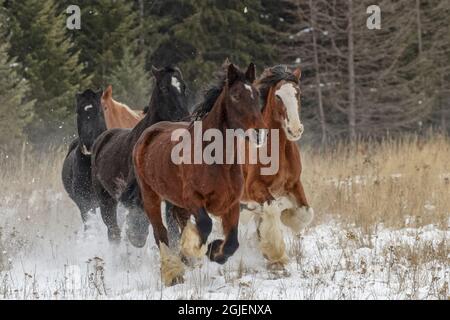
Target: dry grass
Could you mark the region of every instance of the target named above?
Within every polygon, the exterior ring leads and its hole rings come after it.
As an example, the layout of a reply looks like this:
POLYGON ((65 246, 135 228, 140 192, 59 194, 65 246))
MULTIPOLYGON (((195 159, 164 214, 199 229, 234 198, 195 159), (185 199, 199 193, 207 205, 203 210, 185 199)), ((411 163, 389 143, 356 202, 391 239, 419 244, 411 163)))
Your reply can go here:
POLYGON ((415 227, 431 224, 447 229, 450 210, 450 141, 444 137, 438 137, 426 142, 421 142, 417 138, 411 137, 398 140, 386 141, 380 144, 362 144, 353 149, 343 144, 328 152, 317 153, 307 148, 303 150, 304 171, 302 179, 311 202, 319 214, 316 224, 330 218, 329 213, 335 218, 360 227, 369 232, 371 228, 382 222, 387 227, 401 228, 406 227, 415 227))
MULTIPOLYGON (((300 298, 322 298, 324 292, 332 292, 332 297, 346 299, 359 297, 357 292, 364 292, 365 297, 379 298, 376 292, 367 297, 367 286, 372 285, 371 279, 378 279, 394 293, 388 298, 449 298, 449 246, 448 231, 450 220, 450 141, 445 137, 438 136, 428 141, 422 141, 412 137, 378 143, 360 143, 355 149, 342 144, 331 150, 319 152, 309 146, 302 149, 304 171, 302 179, 309 199, 317 214, 311 227, 301 238, 289 238, 288 246, 297 278, 301 283, 302 293, 289 295, 300 298), (441 238, 427 239, 429 225, 444 232, 441 238), (387 237, 383 239, 384 230, 392 230, 387 237), (355 274, 361 277, 359 283, 354 283, 355 274), (368 247, 371 251, 366 255, 362 254, 368 247), (328 290, 333 284, 337 288, 328 290), (329 234, 321 239, 324 232, 329 234), (329 231, 329 226, 337 226, 329 231), (330 252, 336 254, 331 259, 330 252)), ((44 154, 32 154, 25 145, 16 155, 0 154, 0 278, 3 282, 0 297, 38 298, 52 295, 54 291, 60 294, 66 290, 64 279, 56 287, 49 285, 48 294, 32 289, 38 285, 30 271, 26 272, 23 287, 5 280, 1 271, 18 267, 8 262, 20 254, 21 257, 51 248, 51 259, 58 261, 58 253, 71 246, 81 228, 80 215, 63 191, 60 174, 66 148, 52 150, 44 154)), ((210 282, 221 281, 218 290, 225 290, 230 297, 250 299, 261 298, 258 280, 266 272, 261 265, 248 265, 246 253, 240 253, 232 264, 227 264, 215 274, 213 266, 206 264, 200 269, 192 271, 186 286, 174 295, 183 298, 207 298, 211 296, 210 282), (222 288, 238 288, 236 293, 230 289, 222 288)), ((104 297, 101 292, 107 293, 108 273, 104 274, 88 271, 84 277, 87 284, 84 297, 104 297), (101 283, 97 287, 91 283, 101 283)), ((147 273, 133 276, 139 279, 133 287, 143 291, 141 298, 164 297, 160 284, 148 291, 147 273)), ((284 298, 292 282, 281 280, 269 298, 284 298)), ((110 261, 105 261, 105 270, 111 269, 110 261)), ((243 252, 256 250, 243 246, 243 252)), ((150 259, 157 259, 157 254, 153 252, 150 259)))

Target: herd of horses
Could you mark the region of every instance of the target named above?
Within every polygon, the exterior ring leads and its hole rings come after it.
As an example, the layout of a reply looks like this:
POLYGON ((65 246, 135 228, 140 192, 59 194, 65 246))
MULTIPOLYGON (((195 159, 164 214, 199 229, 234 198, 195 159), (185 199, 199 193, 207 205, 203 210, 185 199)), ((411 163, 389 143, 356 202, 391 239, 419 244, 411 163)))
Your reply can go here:
MULTIPOLYGON (((257 79, 255 64, 250 64, 245 72, 228 61, 222 66, 216 83, 212 84, 191 115, 187 101, 186 85, 180 70, 176 67, 152 68, 155 83, 149 104, 143 111, 136 111, 113 99, 111 85, 104 91, 87 90, 76 95, 78 138, 72 142, 63 165, 62 178, 66 191, 79 208, 85 228, 90 214, 99 208, 111 242, 120 242, 121 232, 117 219, 117 207, 120 202, 128 211, 126 221, 126 236, 132 245, 141 248, 145 245, 151 224, 155 240, 160 250, 161 275, 165 285, 170 286, 182 282, 186 264, 205 255, 212 261, 223 264, 238 250, 238 228, 240 216, 251 216, 255 218, 260 249, 270 268, 283 269, 288 262, 283 234, 282 223, 298 234, 312 221, 314 213, 307 200, 300 178, 302 169, 299 147, 296 142, 302 137, 303 127, 300 117, 300 69, 293 70, 281 65, 268 68, 257 79), (274 175, 260 175, 262 163, 202 164, 175 164, 171 159, 171 152, 176 142, 171 138, 174 131, 182 128, 192 133, 194 121, 201 121, 203 130, 216 129, 224 133, 228 129, 279 129, 278 151, 279 169, 274 175), (213 225, 211 215, 221 220, 224 238, 207 242, 213 225), (165 205, 164 215, 161 209, 164 201, 165 205)), ((268 130, 268 145, 272 133, 268 130)))

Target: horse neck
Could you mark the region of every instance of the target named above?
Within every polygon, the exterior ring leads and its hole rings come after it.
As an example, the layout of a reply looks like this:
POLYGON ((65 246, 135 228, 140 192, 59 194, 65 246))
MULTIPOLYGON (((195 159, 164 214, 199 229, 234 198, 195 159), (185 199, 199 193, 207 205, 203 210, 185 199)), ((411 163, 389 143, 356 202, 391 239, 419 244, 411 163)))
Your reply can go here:
POLYGON ((223 90, 212 108, 212 110, 206 115, 202 121, 202 125, 203 131, 210 129, 217 129, 221 131, 225 136, 225 131, 228 127, 228 122, 226 116, 226 102, 224 90, 223 90))
POLYGON ((144 131, 148 128, 154 124, 168 119, 163 119, 159 116, 157 111, 159 107, 165 107, 163 106, 158 106, 158 103, 157 103, 159 95, 158 91, 156 89, 152 94, 151 101, 150 99, 149 107, 147 112, 141 121, 139 121, 137 125, 133 128, 131 132, 131 136, 133 141, 137 141, 144 131))

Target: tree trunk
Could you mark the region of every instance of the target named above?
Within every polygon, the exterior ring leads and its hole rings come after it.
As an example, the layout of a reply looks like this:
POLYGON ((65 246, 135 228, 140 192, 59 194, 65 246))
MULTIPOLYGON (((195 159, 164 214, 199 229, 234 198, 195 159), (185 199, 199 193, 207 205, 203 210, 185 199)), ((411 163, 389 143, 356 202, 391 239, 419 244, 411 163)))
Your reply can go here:
POLYGON ((417 28, 418 46, 419 58, 423 57, 422 56, 423 49, 422 40, 422 29, 421 14, 420 10, 421 10, 420 4, 420 0, 416 0, 416 20, 417 28))
POLYGON ((144 13, 145 15, 144 6, 144 0, 139 0, 139 16, 140 30, 141 28, 139 39, 139 48, 140 52, 146 51, 145 50, 145 45, 144 28, 144 24, 145 18, 144 13))
POLYGON ((322 145, 325 145, 327 139, 327 135, 325 117, 324 113, 323 104, 322 92, 321 83, 318 54, 316 34, 316 15, 315 8, 313 5, 313 1, 309 0, 309 4, 311 17, 312 37, 313 41, 313 48, 314 62, 315 76, 316 90, 317 94, 320 122, 322 134, 321 141, 322 145))
POLYGON ((348 66, 349 86, 348 90, 349 98, 348 114, 349 130, 350 139, 352 143, 356 140, 356 102, 355 74, 354 55, 354 50, 353 17, 353 0, 348 0, 348 62, 348 66))

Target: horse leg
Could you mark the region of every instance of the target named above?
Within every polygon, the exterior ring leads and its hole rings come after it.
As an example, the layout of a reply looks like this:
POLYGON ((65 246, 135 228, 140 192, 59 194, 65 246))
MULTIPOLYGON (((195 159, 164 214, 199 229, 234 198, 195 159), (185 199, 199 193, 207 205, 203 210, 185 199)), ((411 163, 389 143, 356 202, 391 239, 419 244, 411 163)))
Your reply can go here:
POLYGON ((153 228, 153 232, 156 244, 157 244, 160 250, 161 275, 163 281, 166 286, 171 286, 183 282, 184 266, 179 256, 173 253, 169 246, 169 241, 167 231, 163 223, 161 209, 161 200, 157 194, 149 187, 142 183, 141 187, 142 197, 144 209, 147 214, 153 228))
POLYGON ((228 259, 230 257, 235 253, 239 246, 238 237, 238 228, 240 208, 240 203, 234 205, 229 212, 222 216, 222 223, 223 229, 225 236, 225 240, 218 239, 209 244, 207 254, 210 260, 214 261, 220 264, 224 264, 228 259))
POLYGON ((127 225, 126 233, 128 239, 132 245, 138 248, 141 248, 145 246, 146 242, 149 232, 149 225, 150 223, 148 218, 143 209, 139 205, 134 207, 128 208, 128 213, 126 217, 127 225))
POLYGON ((263 211, 259 217, 258 226, 258 236, 260 249, 263 255, 269 262, 269 267, 275 269, 284 269, 284 266, 288 263, 288 258, 286 252, 286 248, 281 228, 280 217, 280 207, 278 202, 273 200, 270 204, 266 203, 263 206, 263 211))
POLYGON ((303 230, 312 222, 314 215, 314 210, 309 206, 301 181, 300 181, 293 187, 292 194, 295 200, 296 205, 294 208, 290 208, 283 211, 281 215, 281 219, 282 223, 291 229, 295 234, 299 234, 303 230))
POLYGON ((100 200, 100 208, 102 219, 107 227, 108 231, 108 237, 109 241, 116 244, 120 242, 121 236, 121 231, 118 225, 117 218, 117 201, 111 197, 100 200))
POLYGON ((174 239, 173 240, 174 243, 178 243, 181 237, 179 229, 175 215, 177 214, 175 213, 177 209, 178 208, 171 203, 167 201, 165 201, 166 206, 165 207, 165 215, 168 232, 169 232, 170 240, 174 239))
POLYGON ((183 230, 181 241, 181 251, 184 256, 189 257, 199 258, 205 255, 207 251, 206 243, 209 236, 212 230, 212 221, 205 209, 201 208, 197 214, 195 215, 196 225, 194 225, 188 220, 183 230))
POLYGON ((75 202, 80 212, 82 221, 83 223, 84 230, 85 232, 89 229, 87 223, 87 222, 89 218, 89 214, 92 210, 91 206, 90 206, 82 199, 77 199, 79 200, 75 202))
POLYGON ((107 227, 108 231, 108 238, 110 242, 115 243, 119 243, 121 231, 118 225, 117 220, 117 201, 112 197, 109 194, 99 183, 95 183, 94 188, 95 192, 98 198, 102 219, 107 227))

